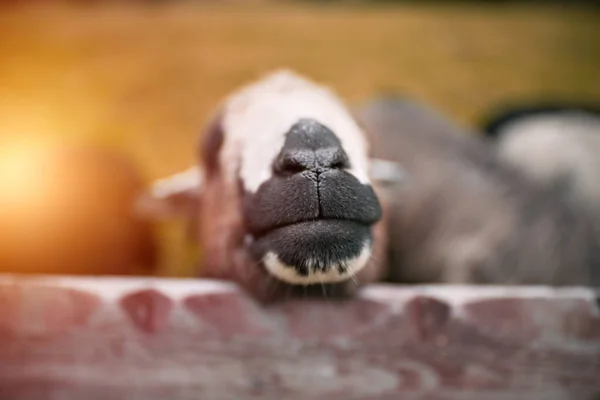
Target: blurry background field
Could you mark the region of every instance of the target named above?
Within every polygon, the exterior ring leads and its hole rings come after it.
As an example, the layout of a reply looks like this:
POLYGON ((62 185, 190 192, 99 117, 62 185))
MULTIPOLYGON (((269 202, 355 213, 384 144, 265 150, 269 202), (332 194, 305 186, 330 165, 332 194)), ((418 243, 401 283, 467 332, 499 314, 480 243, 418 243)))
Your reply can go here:
MULTIPOLYGON (((188 1, 153 4, 64 4, 41 2, 34 6, 0 9, 0 152, 13 142, 44 143, 88 143, 117 148, 132 157, 142 170, 147 181, 185 168, 195 160, 194 145, 207 116, 229 91, 271 69, 288 66, 332 86, 351 103, 359 102, 381 90, 393 89, 406 92, 434 106, 465 124, 474 124, 483 112, 503 101, 522 98, 600 99, 600 19, 597 11, 541 5, 493 5, 413 2, 399 5, 285 4, 268 3, 219 5, 188 1)), ((176 236, 163 237, 163 274, 176 275, 192 273, 173 260, 180 256, 176 236)))

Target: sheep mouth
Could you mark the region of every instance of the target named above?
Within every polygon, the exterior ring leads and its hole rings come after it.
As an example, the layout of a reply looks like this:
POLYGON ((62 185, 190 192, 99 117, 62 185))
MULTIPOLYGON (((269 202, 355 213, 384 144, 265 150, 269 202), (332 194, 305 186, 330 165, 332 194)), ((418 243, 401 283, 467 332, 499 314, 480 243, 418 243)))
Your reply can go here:
POLYGON ((331 171, 322 173, 318 183, 297 174, 290 177, 275 176, 263 183, 256 193, 243 192, 242 210, 247 237, 245 245, 254 259, 272 276, 287 283, 304 285, 340 282, 350 279, 358 271, 367 265, 370 258, 373 242, 372 228, 382 217, 381 205, 371 185, 361 183, 354 177, 342 171, 331 171))
POLYGON ((328 177, 321 177, 321 182, 317 184, 300 176, 293 176, 289 178, 274 177, 263 184, 256 193, 243 192, 242 203, 242 212, 244 220, 245 230, 255 238, 260 238, 271 235, 277 232, 295 227, 310 227, 315 230, 328 230, 327 226, 335 227, 344 226, 360 226, 366 228, 372 226, 382 218, 382 212, 379 200, 371 186, 358 182, 355 178, 340 172, 334 173, 323 173, 328 177))
POLYGON ((354 229, 363 228, 369 229, 374 224, 357 219, 327 218, 313 218, 315 219, 300 220, 288 223, 283 223, 271 226, 269 228, 256 231, 249 231, 249 232, 254 240, 259 240, 266 237, 279 234, 283 235, 295 230, 302 230, 303 232, 312 236, 322 233, 326 234, 331 229, 356 230, 354 229))
POLYGON ((308 284, 318 282, 337 282, 350 279, 353 273, 365 266, 369 258, 373 240, 371 227, 362 223, 350 220, 328 219, 299 222, 278 227, 254 239, 250 245, 251 251, 257 260, 262 260, 269 272, 277 277, 292 283, 308 284))

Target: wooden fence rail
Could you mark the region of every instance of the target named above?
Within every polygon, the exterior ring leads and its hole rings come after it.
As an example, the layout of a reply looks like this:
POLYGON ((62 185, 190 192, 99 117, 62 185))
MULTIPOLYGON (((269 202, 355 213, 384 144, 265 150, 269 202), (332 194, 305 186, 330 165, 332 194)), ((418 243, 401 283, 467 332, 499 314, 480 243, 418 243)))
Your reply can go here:
POLYGON ((0 400, 84 400, 125 399, 129 400, 232 399, 418 399, 437 400, 466 399, 588 400, 600 398, 600 315, 595 294, 587 289, 416 286, 410 287, 373 286, 363 290, 357 298, 348 301, 297 299, 270 306, 260 306, 231 284, 216 281, 187 280, 0 276, 0 400))

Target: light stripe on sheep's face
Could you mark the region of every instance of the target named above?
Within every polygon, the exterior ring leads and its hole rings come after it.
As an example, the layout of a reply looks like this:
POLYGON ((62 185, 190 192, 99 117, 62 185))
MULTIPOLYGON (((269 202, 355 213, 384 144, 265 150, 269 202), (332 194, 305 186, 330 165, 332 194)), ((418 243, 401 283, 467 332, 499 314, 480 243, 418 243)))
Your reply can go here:
POLYGON ((203 159, 208 173, 217 168, 226 185, 236 187, 239 194, 244 233, 243 245, 252 258, 258 262, 266 272, 280 281, 296 285, 335 283, 349 280, 368 264, 371 257, 373 244, 372 226, 381 219, 381 207, 368 178, 368 150, 366 138, 341 101, 329 91, 290 72, 278 72, 236 93, 225 102, 219 118, 206 139, 203 159))

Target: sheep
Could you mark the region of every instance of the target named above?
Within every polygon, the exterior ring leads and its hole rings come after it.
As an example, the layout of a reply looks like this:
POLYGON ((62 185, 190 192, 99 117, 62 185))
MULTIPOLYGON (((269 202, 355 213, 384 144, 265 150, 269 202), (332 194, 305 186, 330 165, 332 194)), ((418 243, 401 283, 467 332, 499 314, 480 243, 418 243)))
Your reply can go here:
POLYGON ((404 99, 382 96, 352 111, 332 90, 288 70, 274 72, 230 95, 217 110, 201 135, 198 166, 155 183, 143 202, 150 215, 162 204, 171 204, 168 214, 182 212, 198 226, 193 239, 203 243, 204 257, 201 276, 235 281, 259 300, 266 301, 293 294, 350 297, 360 286, 374 282, 417 283, 590 285, 590 266, 596 268, 600 255, 595 228, 582 208, 572 206, 567 198, 553 188, 540 187, 496 156, 492 146, 424 106, 404 99))
MULTIPOLYGON (((256 297, 265 301, 282 295, 324 293, 330 297, 343 296, 354 291, 358 284, 381 280, 384 273, 385 226, 382 218, 383 208, 372 181, 366 136, 340 98, 331 90, 289 70, 277 70, 232 93, 217 109, 201 135, 199 154, 201 165, 157 182, 153 187, 153 192, 142 201, 147 212, 156 216, 186 213, 184 204, 197 204, 194 239, 202 242, 203 254, 202 277, 233 280, 256 297), (152 203, 152 199, 167 200, 152 203)), ((382 172, 381 183, 394 178, 396 168, 380 161, 377 168, 382 172)))

